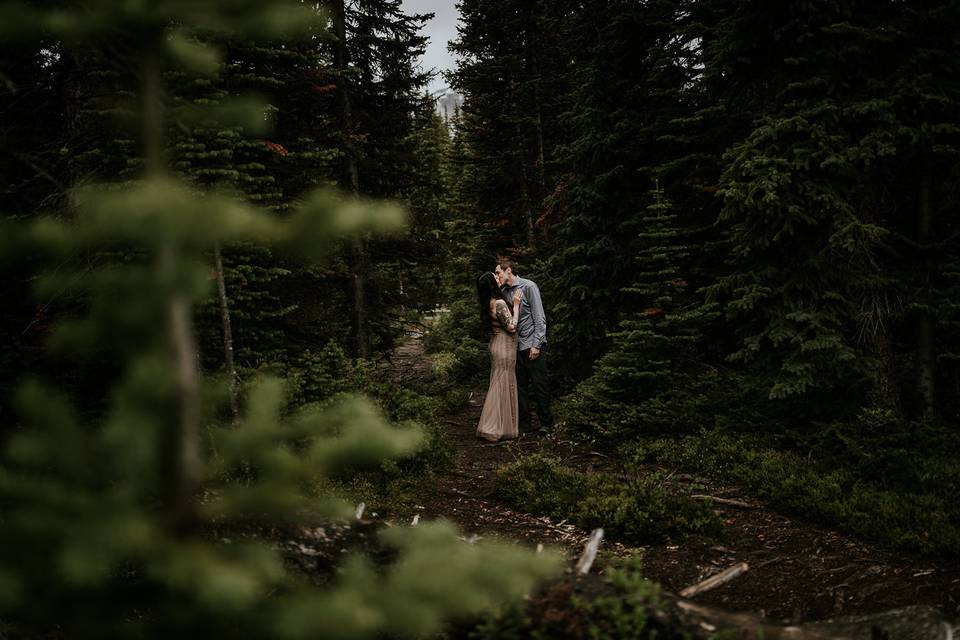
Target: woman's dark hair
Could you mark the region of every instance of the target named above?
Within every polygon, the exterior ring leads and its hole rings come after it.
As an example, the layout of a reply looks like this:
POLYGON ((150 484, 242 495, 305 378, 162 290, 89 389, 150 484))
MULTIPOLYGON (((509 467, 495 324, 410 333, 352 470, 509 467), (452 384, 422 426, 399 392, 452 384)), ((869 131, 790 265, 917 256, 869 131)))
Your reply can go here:
POLYGON ((489 309, 489 301, 492 299, 500 299, 507 303, 509 308, 509 303, 501 291, 495 276, 492 272, 486 272, 480 276, 477 282, 477 297, 480 315, 484 330, 487 335, 491 334, 493 330, 489 309))

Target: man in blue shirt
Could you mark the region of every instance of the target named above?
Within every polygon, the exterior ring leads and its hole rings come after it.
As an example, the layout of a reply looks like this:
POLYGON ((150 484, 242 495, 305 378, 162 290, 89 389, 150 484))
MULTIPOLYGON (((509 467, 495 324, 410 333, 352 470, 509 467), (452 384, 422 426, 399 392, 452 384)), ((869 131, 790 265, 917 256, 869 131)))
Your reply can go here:
POLYGON ((553 427, 553 417, 551 409, 549 382, 546 361, 546 320, 538 286, 532 281, 513 274, 513 262, 508 258, 501 258, 496 267, 495 273, 507 298, 511 299, 514 292, 519 289, 523 292, 517 328, 518 348, 516 371, 518 390, 519 428, 521 432, 529 432, 531 427, 530 395, 535 401, 540 422, 540 432, 545 433, 553 427))

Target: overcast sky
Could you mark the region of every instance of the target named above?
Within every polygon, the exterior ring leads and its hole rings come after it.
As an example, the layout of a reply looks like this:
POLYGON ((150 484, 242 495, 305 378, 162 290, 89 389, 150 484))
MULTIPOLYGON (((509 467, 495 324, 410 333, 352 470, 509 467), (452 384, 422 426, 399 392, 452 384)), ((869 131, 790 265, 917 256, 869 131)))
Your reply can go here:
MULTIPOLYGON (((422 63, 424 69, 434 68, 440 71, 452 69, 454 65, 453 57, 447 52, 447 42, 455 38, 458 13, 455 6, 456 0, 402 0, 402 5, 406 13, 434 13, 435 17, 425 24, 425 34, 430 38, 422 63)), ((442 78, 436 77, 428 88, 433 93, 438 92, 447 86, 442 78)))

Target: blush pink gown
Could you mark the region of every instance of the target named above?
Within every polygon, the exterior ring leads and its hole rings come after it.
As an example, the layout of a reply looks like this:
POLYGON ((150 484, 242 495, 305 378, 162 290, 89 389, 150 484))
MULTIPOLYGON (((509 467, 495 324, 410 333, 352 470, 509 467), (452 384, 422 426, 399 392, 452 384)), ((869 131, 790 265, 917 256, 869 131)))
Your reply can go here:
POLYGON ((493 332, 488 348, 491 360, 491 370, 488 390, 476 432, 477 436, 490 441, 517 438, 519 434, 518 425, 518 403, 516 373, 517 334, 506 331, 497 320, 493 320, 493 332))

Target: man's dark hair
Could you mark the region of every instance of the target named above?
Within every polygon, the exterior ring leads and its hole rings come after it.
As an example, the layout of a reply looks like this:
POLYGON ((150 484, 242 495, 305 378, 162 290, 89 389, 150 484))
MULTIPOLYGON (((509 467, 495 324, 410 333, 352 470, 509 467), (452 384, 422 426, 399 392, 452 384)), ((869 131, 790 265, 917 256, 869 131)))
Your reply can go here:
POLYGON ((517 272, 517 264, 510 256, 502 255, 497 257, 497 265, 503 270, 510 268, 514 274, 517 272))

